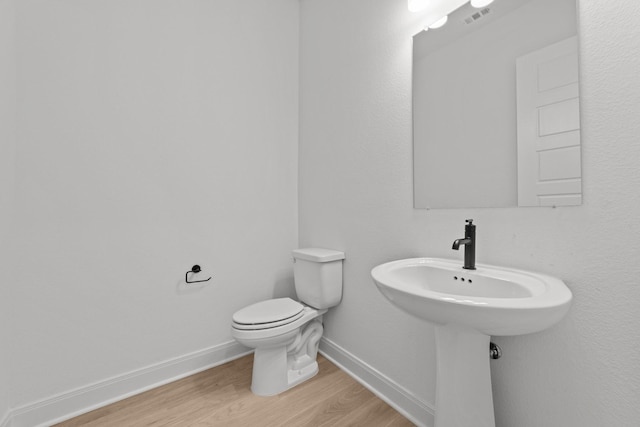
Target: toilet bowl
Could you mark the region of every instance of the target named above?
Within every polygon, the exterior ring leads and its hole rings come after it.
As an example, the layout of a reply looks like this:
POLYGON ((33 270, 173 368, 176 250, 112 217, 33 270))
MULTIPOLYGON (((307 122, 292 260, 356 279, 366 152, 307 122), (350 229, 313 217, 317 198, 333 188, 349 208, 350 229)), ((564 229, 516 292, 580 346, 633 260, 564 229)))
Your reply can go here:
POLYGON ((251 389, 254 394, 264 396, 276 395, 311 378, 318 373, 317 354, 320 339, 323 332, 322 316, 333 306, 338 304, 342 295, 342 261, 345 253, 324 249, 312 248, 293 251, 294 261, 294 279, 297 293, 301 302, 288 298, 279 298, 259 302, 246 307, 236 312, 232 320, 232 336, 241 344, 255 349, 251 389))
POLYGON ((232 335, 240 343, 255 350, 251 389, 254 394, 265 396, 276 395, 316 375, 319 369, 316 360, 319 341, 323 333, 322 316, 327 310, 319 310, 309 307, 287 298, 282 298, 260 302, 235 313, 233 317, 232 335), (253 324, 248 323, 253 312, 267 313, 264 306, 272 310, 271 320, 253 324), (295 305, 299 306, 299 311, 292 318, 282 314, 278 307, 295 305))

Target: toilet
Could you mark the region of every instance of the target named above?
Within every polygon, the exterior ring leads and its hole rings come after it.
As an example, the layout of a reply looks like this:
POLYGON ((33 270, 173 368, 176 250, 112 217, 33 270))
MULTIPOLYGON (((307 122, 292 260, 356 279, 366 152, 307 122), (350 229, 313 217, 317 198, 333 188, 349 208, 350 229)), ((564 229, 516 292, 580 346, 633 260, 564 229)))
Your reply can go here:
POLYGON ((342 261, 345 257, 343 252, 319 248, 309 248, 293 250, 295 288, 299 301, 288 298, 280 298, 263 301, 250 305, 234 313, 232 325, 232 336, 241 344, 255 349, 251 389, 254 394, 262 396, 270 396, 278 394, 301 383, 317 374, 318 366, 316 359, 320 339, 323 333, 322 317, 328 309, 339 304, 342 297, 342 261))

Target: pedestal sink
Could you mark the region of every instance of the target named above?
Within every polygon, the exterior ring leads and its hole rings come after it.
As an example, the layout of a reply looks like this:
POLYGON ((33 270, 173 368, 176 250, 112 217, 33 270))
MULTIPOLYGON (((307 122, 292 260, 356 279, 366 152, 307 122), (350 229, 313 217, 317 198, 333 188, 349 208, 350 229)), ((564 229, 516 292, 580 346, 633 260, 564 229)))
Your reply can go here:
POLYGON ((519 335, 542 331, 560 321, 568 310, 572 297, 571 292, 561 280, 550 276, 514 269, 478 264, 475 270, 464 270, 460 261, 432 258, 414 258, 389 262, 375 267, 371 273, 376 286, 389 301, 401 309, 435 325, 436 333, 437 370, 435 427, 495 427, 489 360, 490 336, 519 335))

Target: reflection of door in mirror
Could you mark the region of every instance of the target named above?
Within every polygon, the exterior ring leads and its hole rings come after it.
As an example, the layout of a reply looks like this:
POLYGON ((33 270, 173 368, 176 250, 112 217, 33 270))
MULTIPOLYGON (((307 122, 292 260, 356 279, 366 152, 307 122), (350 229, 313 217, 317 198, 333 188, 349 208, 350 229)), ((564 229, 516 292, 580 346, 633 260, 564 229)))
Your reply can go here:
POLYGON ((525 202, 522 186, 524 181, 518 158, 523 149, 518 147, 519 129, 518 116, 521 78, 516 73, 518 59, 572 37, 576 44, 576 0, 495 0, 487 8, 475 9, 468 2, 450 14, 445 27, 416 34, 413 39, 413 106, 414 204, 415 208, 461 208, 539 206, 563 206, 581 203, 580 186, 580 153, 578 115, 577 80, 569 84, 564 79, 568 74, 577 77, 577 68, 567 71, 564 67, 567 63, 578 64, 575 50, 570 60, 540 60, 542 74, 532 77, 542 81, 545 96, 558 92, 553 100, 543 99, 541 104, 532 104, 530 113, 541 119, 543 127, 533 131, 532 135, 543 134, 531 152, 537 163, 527 166, 536 173, 529 173, 534 196, 525 202), (571 84, 576 95, 571 100, 563 94, 571 84), (561 142, 567 135, 575 140, 561 142))
POLYGON ((580 118, 579 107, 577 37, 573 37, 517 58, 517 121, 518 143, 518 206, 568 206, 581 204, 580 118))

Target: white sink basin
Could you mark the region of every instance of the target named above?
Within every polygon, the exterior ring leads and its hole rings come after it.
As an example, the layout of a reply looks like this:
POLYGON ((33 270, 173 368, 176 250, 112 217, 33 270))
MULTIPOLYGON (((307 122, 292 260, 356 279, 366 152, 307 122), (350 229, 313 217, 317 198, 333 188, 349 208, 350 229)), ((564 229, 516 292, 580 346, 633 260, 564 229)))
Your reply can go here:
POLYGON ((371 274, 378 288, 394 305, 411 314, 438 325, 456 325, 473 329, 487 335, 518 335, 541 331, 557 323, 568 311, 572 297, 571 292, 561 280, 550 276, 513 269, 477 264, 475 270, 464 270, 460 261, 432 258, 416 258, 389 262, 375 267, 371 274))
POLYGON ((476 270, 463 270, 461 261, 432 258, 416 258, 390 262, 375 267, 371 274, 376 285, 386 298, 403 310, 435 325, 437 365, 435 415, 435 427, 495 427, 489 358, 490 335, 518 335, 541 331, 558 322, 567 312, 573 295, 561 280, 545 275, 513 269, 476 264, 476 270))

